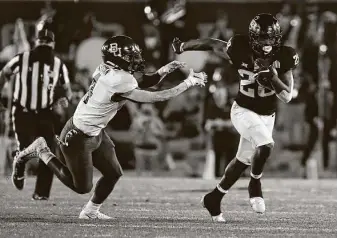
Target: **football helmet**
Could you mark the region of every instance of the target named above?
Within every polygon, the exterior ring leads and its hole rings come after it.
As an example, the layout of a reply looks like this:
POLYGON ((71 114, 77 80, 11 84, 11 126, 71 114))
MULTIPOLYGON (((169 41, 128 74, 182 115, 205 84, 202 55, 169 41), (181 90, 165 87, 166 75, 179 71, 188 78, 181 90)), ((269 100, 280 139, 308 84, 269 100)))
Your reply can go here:
POLYGON ((142 56, 142 52, 139 46, 135 43, 133 39, 127 36, 121 35, 117 35, 119 36, 114 36, 109 38, 103 45, 101 49, 103 61, 107 64, 124 70, 130 72, 130 73, 139 72, 143 73, 145 68, 145 61, 142 56))
POLYGON ((279 49, 281 45, 282 32, 278 21, 275 17, 270 14, 265 13, 261 13, 254 17, 251 21, 249 27, 249 38, 250 44, 254 52, 258 57, 265 58, 269 57, 276 53, 279 49))

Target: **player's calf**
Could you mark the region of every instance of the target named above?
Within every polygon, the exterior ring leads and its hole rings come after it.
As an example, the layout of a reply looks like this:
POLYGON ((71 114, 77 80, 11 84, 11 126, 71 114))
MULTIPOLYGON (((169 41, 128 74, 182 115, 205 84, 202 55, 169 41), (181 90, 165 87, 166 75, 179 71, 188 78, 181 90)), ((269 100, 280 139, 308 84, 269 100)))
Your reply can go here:
POLYGON ((221 211, 221 201, 223 197, 237 180, 239 179, 242 173, 249 165, 243 163, 236 158, 234 158, 228 165, 225 170, 224 175, 219 183, 214 190, 204 196, 201 201, 203 207, 207 209, 211 216, 213 221, 218 222, 226 222, 221 211))
POLYGON ((274 143, 270 143, 263 145, 256 148, 254 156, 252 160, 251 177, 250 182, 248 187, 249 197, 249 202, 253 210, 258 213, 264 213, 265 211, 265 203, 263 197, 261 183, 260 179, 261 179, 264 166, 272 151, 274 143))
POLYGON ((203 207, 206 208, 210 215, 211 215, 212 221, 217 222, 226 222, 226 221, 221 211, 221 199, 226 192, 227 194, 227 191, 220 190, 223 192, 221 192, 218 190, 214 189, 212 192, 208 193, 202 197, 200 202, 203 207), (214 193, 222 193, 217 195, 219 196, 214 196, 214 193))
POLYGON ((257 213, 264 213, 265 211, 265 203, 263 197, 261 183, 260 178, 262 177, 262 173, 258 175, 254 175, 251 171, 251 179, 248 187, 249 197, 249 202, 253 210, 257 213))

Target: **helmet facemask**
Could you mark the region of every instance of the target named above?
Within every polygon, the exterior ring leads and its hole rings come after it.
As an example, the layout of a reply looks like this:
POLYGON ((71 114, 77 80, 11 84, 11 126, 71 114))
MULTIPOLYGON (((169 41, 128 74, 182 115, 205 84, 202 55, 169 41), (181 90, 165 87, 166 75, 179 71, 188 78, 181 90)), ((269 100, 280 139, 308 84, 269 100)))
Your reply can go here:
POLYGON ((269 57, 276 53, 279 49, 281 45, 281 34, 257 34, 252 32, 251 31, 249 35, 250 39, 250 43, 253 50, 258 56, 264 58, 269 57))
POLYGON ((126 69, 132 73, 137 72, 144 73, 145 67, 145 61, 142 56, 141 51, 140 51, 136 53, 131 53, 124 56, 121 58, 124 60, 127 62, 128 62, 128 69, 126 69))

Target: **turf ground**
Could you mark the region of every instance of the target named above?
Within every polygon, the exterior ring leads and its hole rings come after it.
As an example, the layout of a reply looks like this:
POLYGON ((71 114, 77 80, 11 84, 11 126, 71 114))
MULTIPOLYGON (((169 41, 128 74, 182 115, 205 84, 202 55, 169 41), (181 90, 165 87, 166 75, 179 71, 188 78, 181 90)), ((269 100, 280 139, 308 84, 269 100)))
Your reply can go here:
POLYGON ((222 206, 227 220, 227 224, 216 224, 212 223, 208 214, 199 204, 200 197, 214 186, 217 181, 207 181, 199 179, 171 178, 138 178, 127 174, 116 187, 115 191, 102 208, 106 214, 114 216, 115 220, 107 221, 85 221, 76 219, 82 207, 89 198, 89 195, 79 195, 72 192, 64 186, 56 179, 52 192, 52 198, 48 201, 34 201, 30 200, 34 182, 33 177, 27 180, 25 189, 21 192, 14 189, 9 180, 4 179, 0 180, 1 201, 0 206, 0 237, 126 237, 247 237, 337 237, 337 180, 330 180, 308 181, 293 179, 264 179, 263 184, 267 208, 266 215, 258 215, 253 213, 247 202, 247 179, 240 180, 237 184, 224 199, 222 206))

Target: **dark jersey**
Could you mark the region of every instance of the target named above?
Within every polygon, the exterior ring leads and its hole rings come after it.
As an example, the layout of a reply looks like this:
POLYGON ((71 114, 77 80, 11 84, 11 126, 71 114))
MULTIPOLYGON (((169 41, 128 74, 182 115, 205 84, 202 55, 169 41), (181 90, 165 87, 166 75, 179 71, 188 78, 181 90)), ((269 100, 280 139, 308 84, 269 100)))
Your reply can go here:
MULTIPOLYGON (((242 35, 235 35, 227 42, 227 52, 232 62, 232 64, 239 74, 240 84, 239 92, 235 100, 238 105, 253 111, 261 115, 271 115, 276 111, 277 103, 277 98, 275 92, 259 85, 254 79, 254 74, 258 69, 258 65, 254 62, 252 49, 251 49, 248 36, 242 35)), ((297 54, 293 48, 286 46, 281 46, 280 50, 271 58, 270 65, 273 64, 279 75, 284 73, 293 68, 298 64, 299 59, 297 54)))

